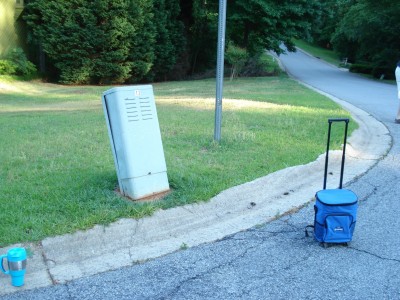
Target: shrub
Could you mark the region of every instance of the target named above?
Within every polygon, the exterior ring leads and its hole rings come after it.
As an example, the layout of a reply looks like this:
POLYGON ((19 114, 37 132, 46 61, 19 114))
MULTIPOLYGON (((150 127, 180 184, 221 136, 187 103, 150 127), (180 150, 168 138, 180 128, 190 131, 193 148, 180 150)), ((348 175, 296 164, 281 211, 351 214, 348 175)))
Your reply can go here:
POLYGON ((33 63, 28 60, 24 52, 21 48, 14 48, 9 55, 9 59, 14 63, 16 67, 16 71, 15 74, 17 75, 28 76, 33 74, 37 72, 36 67, 33 63))
POLYGON ((13 75, 30 76, 36 72, 36 66, 31 62, 27 58, 24 52, 21 48, 14 48, 6 57, 6 59, 0 60, 0 75, 13 75))
POLYGON ((376 78, 383 79, 394 79, 394 67, 389 67, 382 65, 376 65, 365 63, 355 63, 350 66, 349 71, 354 73, 358 73, 371 75, 376 78))
POLYGON ((236 46, 231 42, 228 45, 225 55, 225 57, 228 62, 231 66, 231 77, 230 75, 231 80, 234 78, 239 76, 242 70, 245 65, 248 58, 248 54, 246 49, 236 46))
POLYGON ((394 70, 394 68, 390 68, 381 66, 377 66, 372 69, 372 74, 375 78, 384 79, 395 79, 394 70))
POLYGON ((0 75, 15 75, 16 73, 17 68, 16 64, 9 60, 7 60, 3 59, 5 60, 0 60, 0 75))
POLYGON ((279 74, 280 70, 279 66, 274 57, 264 54, 260 54, 262 55, 257 55, 252 57, 248 59, 242 71, 242 75, 247 77, 268 76, 274 76, 279 74))
MULTIPOLYGON (((143 60, 147 63, 152 63, 152 47, 132 61, 132 52, 136 51, 134 43, 138 40, 138 35, 151 29, 142 26, 145 19, 152 20, 152 16, 146 7, 152 4, 151 0, 136 1, 112 0, 85 1, 81 0, 71 1, 59 1, 37 0, 27 4, 25 18, 32 34, 32 41, 41 46, 49 61, 57 68, 59 77, 61 82, 71 84, 90 83, 111 84, 124 83, 134 72, 139 77, 144 75, 139 70, 135 70, 134 63, 139 63, 143 60)), ((147 41, 150 45, 153 41, 147 41)))
POLYGON ((354 73, 371 74, 373 69, 373 67, 371 64, 361 63, 355 63, 350 66, 349 71, 354 73))
POLYGON ((150 78, 157 78, 166 76, 172 69, 182 52, 181 48, 184 43, 183 24, 179 19, 179 0, 105 0, 87 1, 83 0, 59 1, 35 0, 28 3, 25 10, 25 17, 31 37, 32 43, 41 46, 46 56, 48 64, 56 68, 56 76, 61 82, 70 84, 81 83, 117 84, 128 82, 133 83, 150 78))

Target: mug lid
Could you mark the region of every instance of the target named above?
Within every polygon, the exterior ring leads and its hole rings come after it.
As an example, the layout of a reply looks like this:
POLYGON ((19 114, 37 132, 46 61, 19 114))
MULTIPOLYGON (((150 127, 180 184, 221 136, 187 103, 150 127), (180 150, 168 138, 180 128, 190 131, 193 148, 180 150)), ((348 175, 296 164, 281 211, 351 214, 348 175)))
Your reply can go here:
POLYGON ((8 256, 12 258, 26 257, 26 252, 25 248, 13 248, 8 251, 8 256))

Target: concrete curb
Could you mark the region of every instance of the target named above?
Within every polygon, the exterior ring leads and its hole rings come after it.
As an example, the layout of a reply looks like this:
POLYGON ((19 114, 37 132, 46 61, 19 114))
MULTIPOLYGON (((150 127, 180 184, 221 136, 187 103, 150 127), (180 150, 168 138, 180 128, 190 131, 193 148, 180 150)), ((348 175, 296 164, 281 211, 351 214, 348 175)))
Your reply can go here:
MULTIPOLYGON (((29 248, 32 253, 28 260, 28 264, 25 285, 20 288, 11 287, 8 276, 0 276, 0 295, 67 282, 71 280, 127 266, 164 255, 184 248, 214 241, 235 233, 270 221, 283 214, 297 209, 312 200, 315 192, 321 189, 324 165, 324 155, 321 155, 317 160, 308 164, 288 168, 224 191, 206 203, 194 204, 158 211, 152 216, 138 220, 130 219, 122 219, 108 226, 96 226, 89 230, 55 237, 47 238, 38 244, 13 245, 3 250, 18 246, 29 248)), ((366 172, 387 154, 391 146, 391 137, 386 127, 370 115, 346 102, 332 98, 350 112, 360 126, 348 140, 344 182, 345 184, 355 179, 366 172)), ((339 182, 341 151, 331 151, 329 168, 334 172, 329 178, 329 182, 339 182)))

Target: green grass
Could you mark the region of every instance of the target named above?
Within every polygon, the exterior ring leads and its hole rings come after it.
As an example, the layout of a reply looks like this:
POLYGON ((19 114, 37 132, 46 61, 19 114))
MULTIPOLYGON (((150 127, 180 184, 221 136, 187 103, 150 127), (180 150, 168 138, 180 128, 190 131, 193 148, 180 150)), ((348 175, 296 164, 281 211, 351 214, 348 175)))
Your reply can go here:
MULTIPOLYGON (((149 203, 132 202, 120 197, 114 192, 117 180, 100 99, 101 93, 109 88, 104 86, 66 86, 42 83, 36 81, 24 82, 8 77, 0 77, 0 221, 0 247, 19 242, 37 241, 46 237, 89 228, 97 224, 107 224, 123 217, 139 218, 152 214, 155 210, 207 200, 225 189, 257 178, 286 167, 311 162, 325 150, 327 123, 328 117, 349 117, 348 113, 326 98, 300 85, 284 75, 278 77, 239 79, 225 82, 223 109, 222 140, 220 144, 213 142, 215 80, 173 82, 154 84, 157 108, 172 193, 161 201, 149 203)), ((341 136, 335 143, 336 147, 340 145, 341 136)), ((356 128, 353 121, 351 129, 356 128)))
POLYGON ((326 49, 316 45, 306 42, 302 40, 296 40, 295 42, 296 46, 308 53, 325 61, 337 66, 341 66, 341 60, 337 53, 332 50, 326 49))

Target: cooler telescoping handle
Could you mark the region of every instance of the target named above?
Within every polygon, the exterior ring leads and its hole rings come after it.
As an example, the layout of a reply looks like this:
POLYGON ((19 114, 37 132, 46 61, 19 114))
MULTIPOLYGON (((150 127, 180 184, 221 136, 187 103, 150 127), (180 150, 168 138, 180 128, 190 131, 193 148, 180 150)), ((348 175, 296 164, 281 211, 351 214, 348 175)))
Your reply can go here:
POLYGON ((333 119, 328 119, 329 126, 328 131, 328 137, 326 155, 325 163, 324 180, 323 189, 326 189, 327 178, 328 164, 329 147, 330 143, 331 127, 333 122, 345 122, 345 128, 344 137, 343 148, 341 166, 340 180, 339 189, 342 189, 343 175, 344 171, 345 155, 347 138, 347 134, 349 119, 347 118, 331 118, 333 119))

